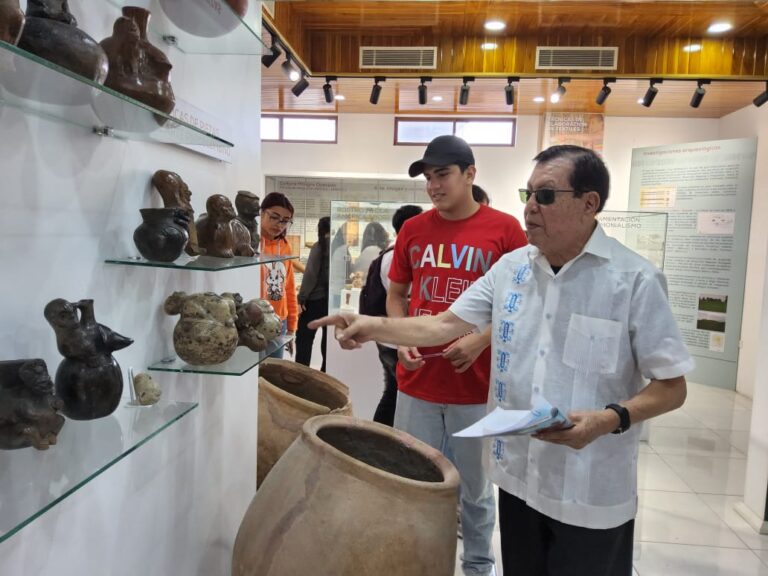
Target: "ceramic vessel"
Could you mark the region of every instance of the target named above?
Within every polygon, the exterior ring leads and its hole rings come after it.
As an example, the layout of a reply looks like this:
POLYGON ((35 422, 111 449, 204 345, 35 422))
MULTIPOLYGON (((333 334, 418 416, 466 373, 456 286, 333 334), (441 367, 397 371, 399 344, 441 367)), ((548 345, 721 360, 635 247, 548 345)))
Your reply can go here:
POLYGON ((187 230, 189 223, 188 216, 184 210, 176 208, 158 208, 156 209, 141 209, 140 211, 143 221, 135 230, 133 236, 134 242, 141 255, 148 260, 163 262, 172 262, 180 256, 188 242, 188 235, 187 230))
POLYGON ((95 40, 77 27, 77 21, 69 11, 66 0, 27 0, 26 21, 18 43, 19 47, 40 57, 100 84, 106 79, 108 71, 108 61, 105 52, 95 40))
POLYGON ((299 436, 275 466, 254 497, 240 526, 234 546, 232 576, 279 576, 309 574, 316 576, 453 576, 456 562, 456 512, 459 478, 454 466, 436 450, 404 433, 384 425, 342 416, 318 416, 305 422, 299 436))
POLYGON ((191 192, 189 187, 179 174, 165 170, 159 170, 154 173, 151 181, 163 200, 165 208, 178 208, 184 210, 189 220, 188 232, 189 238, 185 250, 188 255, 193 256, 202 254, 198 244, 196 225, 194 223, 194 212, 191 202, 191 192))
POLYGON ((259 254, 259 249, 260 237, 258 225, 258 218, 260 214, 260 198, 256 195, 248 191, 238 191, 235 198, 235 205, 237 212, 237 219, 248 229, 251 240, 250 244, 255 254, 259 254))
POLYGON ((131 345, 134 341, 95 321, 93 300, 83 300, 73 303, 62 299, 55 299, 47 304, 44 311, 45 318, 54 329, 58 350, 64 357, 57 370, 55 378, 56 396, 62 400, 64 405, 62 412, 68 417, 77 420, 91 420, 109 415, 117 408, 122 394, 123 385, 122 370, 111 353, 131 345))
POLYGON ((25 21, 24 12, 20 9, 18 0, 0 0, 0 41, 6 42, 15 45, 19 38, 25 21))
POLYGON ((257 486, 260 486, 272 468, 300 433, 304 423, 313 416, 332 414, 352 415, 352 407, 349 397, 349 388, 339 381, 324 373, 291 361, 270 358, 259 365, 258 435, 257 452, 257 486))
POLYGON ((232 31, 242 24, 239 18, 245 17, 248 9, 248 0, 160 0, 161 7, 170 20, 182 30, 195 36, 208 37, 219 37, 232 31))
POLYGON ((236 318, 235 304, 232 300, 210 292, 187 295, 183 292, 175 292, 165 300, 164 309, 167 314, 182 316, 174 328, 173 336, 174 348, 179 357, 186 362, 193 365, 210 365, 222 363, 231 357, 238 345, 238 333, 235 322, 236 318))
POLYGON ((53 394, 53 383, 50 378, 45 362, 40 359, 0 361, 0 450, 7 450, 32 447, 42 451, 57 443, 57 436, 66 421, 59 413, 63 407, 63 402, 53 394))
POLYGON ((226 196, 218 194, 209 197, 206 202, 207 213, 202 214, 196 223, 199 246, 210 256, 228 258, 236 256, 254 256, 254 251, 251 245, 251 238, 247 228, 238 220, 231 202, 226 196))

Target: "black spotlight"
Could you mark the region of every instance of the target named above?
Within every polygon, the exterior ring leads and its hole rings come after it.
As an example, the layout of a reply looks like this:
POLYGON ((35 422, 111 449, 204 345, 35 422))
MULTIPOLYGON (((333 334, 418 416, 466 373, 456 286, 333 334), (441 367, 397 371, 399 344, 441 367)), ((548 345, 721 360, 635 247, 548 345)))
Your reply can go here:
POLYGON ((659 78, 651 78, 650 81, 650 85, 648 89, 643 97, 641 104, 646 107, 650 107, 652 104, 658 92, 658 88, 655 87, 655 84, 663 83, 663 79, 659 78))
POLYGON ((420 105, 425 105, 427 102, 427 87, 424 82, 432 81, 430 77, 421 77, 420 80, 421 83, 418 88, 418 101, 420 105))
POLYGON ((374 105, 378 104, 379 99, 382 89, 382 88, 379 84, 387 79, 384 77, 374 77, 374 85, 372 89, 370 97, 369 102, 374 105))
POLYGON ((558 79, 558 86, 556 90, 551 94, 550 98, 550 102, 555 103, 560 101, 561 97, 565 95, 566 91, 564 84, 570 81, 570 78, 562 77, 558 79))
POLYGON ((299 97, 306 89, 309 85, 309 82, 306 77, 302 75, 300 79, 291 89, 294 96, 299 97))
POLYGON ((605 78, 603 81, 603 86, 597 96, 595 101, 597 105, 603 105, 611 93, 611 88, 607 85, 610 83, 615 83, 617 78, 605 78))
POLYGON ((697 109, 700 105, 707 91, 703 88, 703 84, 710 84, 711 80, 697 80, 697 87, 694 92, 692 98, 690 102, 690 106, 697 109))
POLYGON ((261 61, 264 66, 268 68, 279 58, 282 54, 281 50, 277 47, 274 37, 273 37, 271 46, 270 50, 270 54, 266 54, 261 57, 261 61))
POLYGON ((460 89, 459 102, 460 105, 465 106, 468 104, 469 96, 470 92, 470 88, 467 83, 475 80, 474 77, 463 77, 463 83, 460 89))
POLYGON ((505 89, 505 97, 506 105, 513 106, 515 98, 513 82, 520 80, 516 77, 508 77, 507 81, 508 83, 505 89))
POLYGON ((292 65, 290 53, 286 53, 286 60, 282 63, 281 67, 285 75, 291 80, 291 74, 297 73, 296 68, 292 65))
POLYGON ((323 86, 324 98, 327 103, 333 103, 334 99, 333 89, 330 83, 332 81, 338 81, 338 77, 333 76, 326 77, 326 82, 323 86))
POLYGON ((753 99, 753 103, 757 108, 768 102, 768 82, 766 82, 766 90, 753 99))

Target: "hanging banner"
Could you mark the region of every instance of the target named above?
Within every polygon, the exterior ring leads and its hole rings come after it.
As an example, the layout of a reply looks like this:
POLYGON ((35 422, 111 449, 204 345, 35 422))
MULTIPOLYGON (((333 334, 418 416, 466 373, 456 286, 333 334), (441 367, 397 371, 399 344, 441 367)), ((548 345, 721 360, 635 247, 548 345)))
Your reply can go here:
POLYGON ((691 381, 735 390, 745 279, 757 145, 756 139, 736 139, 673 145, 633 150, 629 192, 629 209, 669 213, 663 269, 668 281, 669 301, 689 351, 695 356, 696 368, 688 377, 691 381))
POLYGON ((590 149, 602 155, 604 127, 604 118, 602 114, 580 113, 570 113, 548 112, 542 117, 541 142, 540 151, 555 145, 575 145, 590 149))

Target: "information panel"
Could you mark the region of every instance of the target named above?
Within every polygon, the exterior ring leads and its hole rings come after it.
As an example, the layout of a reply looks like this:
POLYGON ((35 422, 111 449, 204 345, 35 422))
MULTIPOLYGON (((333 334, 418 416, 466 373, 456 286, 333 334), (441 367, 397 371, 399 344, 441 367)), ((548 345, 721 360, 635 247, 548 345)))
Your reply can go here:
POLYGON ((664 270, 668 283, 670 304, 690 352, 695 356, 696 368, 688 377, 690 381, 735 390, 745 280, 750 218, 757 148, 755 139, 729 140, 682 144, 633 150, 630 186, 630 210, 667 212, 668 216, 664 270))

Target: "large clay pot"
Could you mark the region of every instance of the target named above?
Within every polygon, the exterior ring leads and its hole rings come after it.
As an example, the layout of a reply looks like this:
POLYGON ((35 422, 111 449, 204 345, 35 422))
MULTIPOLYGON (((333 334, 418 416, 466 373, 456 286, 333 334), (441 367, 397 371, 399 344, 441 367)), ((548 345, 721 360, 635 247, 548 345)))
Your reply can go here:
POLYGON ((179 208, 160 208, 156 209, 140 209, 143 221, 135 231, 133 236, 134 242, 142 256, 148 260, 164 262, 171 262, 175 260, 181 255, 188 240, 187 228, 189 220, 184 210, 179 208))
POLYGON ((348 387, 332 377, 324 373, 291 361, 275 359, 268 359, 259 365, 258 435, 257 454, 257 486, 260 486, 272 468, 300 433, 303 425, 308 419, 318 415, 331 414, 352 415, 352 407, 349 397, 348 387))
POLYGON ((456 512, 459 476, 452 464, 436 450, 405 433, 380 424, 342 416, 319 416, 306 421, 299 436, 276 465, 253 499, 241 524, 234 546, 232 576, 280 576, 309 574, 316 576, 453 576, 456 557, 456 512))
POLYGON ((171 63, 164 53, 150 43, 147 37, 147 29, 151 14, 148 10, 133 6, 127 6, 122 9, 123 16, 117 19, 113 28, 113 35, 103 40, 101 44, 109 59, 109 73, 105 82, 106 86, 168 114, 175 108, 175 98, 170 81, 171 63))
POLYGON ((19 39, 25 19, 23 11, 20 9, 18 0, 0 0, 0 41, 6 42, 15 45, 19 39))
POLYGON ((217 37, 227 34, 242 24, 239 18, 244 18, 248 10, 248 0, 160 0, 161 7, 170 20, 182 30, 195 36, 208 37, 217 37))
POLYGON ((19 47, 40 57, 100 84, 104 82, 108 71, 108 61, 105 52, 94 39, 78 28, 76 19, 68 12, 66 3, 56 3, 43 0, 27 0, 26 21, 18 45, 19 47))

